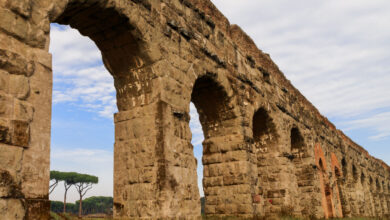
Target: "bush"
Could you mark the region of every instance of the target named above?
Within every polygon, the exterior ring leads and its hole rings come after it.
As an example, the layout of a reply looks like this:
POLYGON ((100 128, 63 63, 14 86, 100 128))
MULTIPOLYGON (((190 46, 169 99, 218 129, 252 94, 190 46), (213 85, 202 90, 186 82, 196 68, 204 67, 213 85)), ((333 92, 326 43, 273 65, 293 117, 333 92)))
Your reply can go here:
MULTIPOLYGON (((102 213, 109 215, 112 215, 113 199, 112 197, 106 197, 100 196, 98 197, 90 197, 84 200, 83 201, 83 215, 102 213)), ((63 202, 59 201, 51 201, 51 211, 55 213, 62 213, 63 211, 63 202)), ((66 208, 67 213, 78 214, 79 205, 79 201, 76 201, 76 203, 67 203, 66 208)))

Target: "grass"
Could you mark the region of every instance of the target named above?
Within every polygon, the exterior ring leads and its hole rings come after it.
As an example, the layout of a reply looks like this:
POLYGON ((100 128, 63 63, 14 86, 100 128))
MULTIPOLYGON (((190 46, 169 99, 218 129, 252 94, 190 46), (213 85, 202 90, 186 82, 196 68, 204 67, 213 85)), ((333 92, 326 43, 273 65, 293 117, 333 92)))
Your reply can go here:
MULTIPOLYGON (((81 220, 75 215, 74 215, 67 213, 58 213, 50 212, 51 220, 81 220)), ((112 218, 95 218, 83 217, 83 218, 80 219, 86 220, 112 220, 112 218)))

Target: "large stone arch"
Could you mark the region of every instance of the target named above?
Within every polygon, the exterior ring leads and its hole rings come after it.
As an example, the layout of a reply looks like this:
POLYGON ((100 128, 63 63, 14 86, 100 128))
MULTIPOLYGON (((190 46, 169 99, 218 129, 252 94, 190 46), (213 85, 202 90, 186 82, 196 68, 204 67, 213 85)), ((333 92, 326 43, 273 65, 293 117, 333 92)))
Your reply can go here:
MULTIPOLYGON (((260 196, 259 200, 261 200, 264 207, 259 208, 257 211, 259 212, 263 211, 265 213, 258 213, 268 215, 275 214, 275 210, 271 209, 275 206, 274 202, 275 198, 280 200, 286 195, 286 189, 281 188, 281 184, 276 184, 280 178, 277 173, 273 173, 272 170, 278 169, 278 164, 272 159, 278 156, 279 151, 278 151, 280 139, 280 135, 275 120, 275 112, 273 115, 267 106, 268 105, 257 107, 253 115, 251 123, 253 148, 255 159, 256 173, 255 171, 256 187, 254 190, 255 194, 260 196)), ((277 205, 281 206, 284 203, 279 200, 277 205)))
POLYGON ((248 162, 247 150, 244 141, 244 137, 239 125, 241 121, 235 98, 232 94, 232 90, 229 82, 224 74, 220 72, 213 73, 207 71, 198 75, 192 87, 191 100, 194 104, 198 112, 204 135, 202 161, 204 168, 203 187, 205 195, 205 215, 234 215, 250 214, 252 211, 252 205, 251 194, 245 190, 249 188, 249 176, 247 172, 248 162))

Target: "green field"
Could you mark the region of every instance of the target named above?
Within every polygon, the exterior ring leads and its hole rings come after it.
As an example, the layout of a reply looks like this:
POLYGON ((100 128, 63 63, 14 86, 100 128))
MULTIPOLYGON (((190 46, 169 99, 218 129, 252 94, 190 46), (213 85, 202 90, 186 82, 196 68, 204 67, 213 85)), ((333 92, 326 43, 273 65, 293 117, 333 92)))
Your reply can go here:
MULTIPOLYGON (((81 220, 75 215, 74 215, 67 213, 58 213, 50 212, 51 220, 81 220)), ((84 217, 81 219, 87 220, 112 220, 112 218, 102 218, 88 217, 84 217)))

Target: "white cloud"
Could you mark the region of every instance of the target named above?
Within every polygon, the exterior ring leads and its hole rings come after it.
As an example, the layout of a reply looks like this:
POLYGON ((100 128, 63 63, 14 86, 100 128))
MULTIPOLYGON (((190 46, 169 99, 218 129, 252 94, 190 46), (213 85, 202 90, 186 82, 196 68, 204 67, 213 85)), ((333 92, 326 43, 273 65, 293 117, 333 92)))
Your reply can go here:
MULTIPOLYGON (((331 118, 340 127, 345 127, 350 122, 357 121, 364 117, 375 119, 377 109, 384 109, 390 113, 390 64, 389 60, 390 52, 390 2, 382 0, 374 1, 354 0, 336 1, 338 0, 320 1, 316 0, 312 1, 303 0, 291 1, 286 0, 276 1, 259 1, 213 0, 219 9, 227 16, 231 23, 238 23, 251 36, 260 48, 271 55, 273 59, 292 83, 326 116, 331 118)), ((390 128, 390 122, 386 125, 370 124, 361 124, 364 128, 376 132, 378 137, 389 137, 390 133, 383 133, 384 127, 390 128)))
POLYGON ((102 63, 101 54, 93 41, 86 37, 81 36, 78 31, 66 26, 61 26, 53 25, 51 31, 51 44, 50 50, 53 55, 54 89, 53 94, 53 100, 54 104, 58 103, 71 102, 82 109, 98 113, 102 117, 112 118, 113 113, 117 111, 116 105, 115 90, 112 76, 108 72, 102 63))
POLYGON ((352 130, 354 129, 369 128, 370 128, 375 131, 375 135, 369 137, 370 139, 375 140, 381 140, 389 136, 390 136, 390 112, 384 112, 386 113, 382 113, 374 114, 374 115, 367 118, 357 119, 350 121, 346 123, 349 127, 346 128, 352 130))

